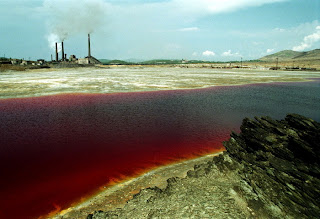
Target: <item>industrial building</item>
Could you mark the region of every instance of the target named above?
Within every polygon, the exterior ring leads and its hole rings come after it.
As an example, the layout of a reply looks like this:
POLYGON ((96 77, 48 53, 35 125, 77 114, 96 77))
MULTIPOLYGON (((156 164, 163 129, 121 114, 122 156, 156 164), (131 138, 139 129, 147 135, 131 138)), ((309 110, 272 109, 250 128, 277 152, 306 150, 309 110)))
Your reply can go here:
POLYGON ((61 42, 61 58, 59 58, 58 42, 55 43, 55 59, 53 59, 53 55, 51 55, 51 62, 47 62, 43 59, 39 59, 36 61, 20 59, 12 59, 4 58, 0 59, 0 65, 13 65, 18 66, 16 65, 22 66, 28 68, 40 68, 61 67, 76 67, 79 65, 83 66, 84 65, 93 65, 102 64, 100 61, 91 55, 90 34, 88 34, 88 54, 89 55, 84 58, 78 58, 74 55, 70 55, 69 59, 67 59, 67 54, 65 54, 65 47, 64 42, 61 42))
POLYGON ((61 42, 61 48, 62 46, 61 53, 61 59, 59 60, 58 44, 56 41, 55 45, 56 51, 55 58, 55 62, 60 62, 77 64, 83 65, 96 64, 101 64, 101 62, 97 59, 91 55, 91 49, 90 34, 88 34, 88 56, 84 58, 81 58, 77 59, 75 55, 70 55, 69 59, 67 59, 67 54, 65 54, 64 47, 64 42, 61 42))

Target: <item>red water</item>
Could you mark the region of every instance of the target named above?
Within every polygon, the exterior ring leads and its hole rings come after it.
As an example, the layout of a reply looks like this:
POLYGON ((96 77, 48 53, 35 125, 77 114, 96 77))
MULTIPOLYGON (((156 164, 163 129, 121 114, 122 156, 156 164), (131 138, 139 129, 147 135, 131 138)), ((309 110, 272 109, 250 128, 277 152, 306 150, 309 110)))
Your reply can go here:
POLYGON ((320 122, 320 80, 303 83, 285 83, 224 87, 195 90, 165 91, 138 93, 110 94, 94 94, 60 95, 30 98, 0 100, 0 218, 34 218, 45 215, 53 211, 64 209, 97 191, 102 186, 115 181, 142 173, 151 168, 221 150, 223 140, 228 140, 231 130, 238 131, 243 117, 249 117, 267 115, 277 119, 283 119, 287 113, 299 113, 320 122))
POLYGON ((167 92, 132 93, 108 95, 104 94, 95 95, 91 94, 63 95, 16 99, 0 100, 0 166, 1 174, 0 191, 1 195, 0 206, 0 218, 34 218, 45 215, 51 212, 67 208, 82 198, 92 194, 100 187, 114 181, 139 174, 151 168, 176 161, 218 151, 223 149, 221 142, 228 139, 230 132, 230 127, 225 128, 200 118, 191 108, 196 107, 184 98, 190 91, 167 92))

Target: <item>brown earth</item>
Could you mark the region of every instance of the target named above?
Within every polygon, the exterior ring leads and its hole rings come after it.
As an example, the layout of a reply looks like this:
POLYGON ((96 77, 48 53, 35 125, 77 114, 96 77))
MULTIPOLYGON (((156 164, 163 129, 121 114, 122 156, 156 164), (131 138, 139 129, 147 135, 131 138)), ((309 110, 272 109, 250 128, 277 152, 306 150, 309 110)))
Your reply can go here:
POLYGON ((178 177, 182 178, 186 177, 188 171, 193 170, 194 166, 210 161, 215 156, 216 156, 222 153, 217 153, 201 157, 196 159, 188 160, 178 163, 166 166, 160 167, 144 174, 136 178, 122 182, 110 187, 101 188, 101 192, 95 196, 77 205, 71 207, 53 216, 49 217, 50 218, 58 219, 62 218, 66 219, 77 218, 81 219, 87 218, 87 215, 97 210, 107 211, 111 211, 120 208, 124 207, 128 200, 132 199, 134 195, 140 192, 141 190, 152 187, 157 187, 163 189, 167 187, 167 179, 174 177, 178 177))

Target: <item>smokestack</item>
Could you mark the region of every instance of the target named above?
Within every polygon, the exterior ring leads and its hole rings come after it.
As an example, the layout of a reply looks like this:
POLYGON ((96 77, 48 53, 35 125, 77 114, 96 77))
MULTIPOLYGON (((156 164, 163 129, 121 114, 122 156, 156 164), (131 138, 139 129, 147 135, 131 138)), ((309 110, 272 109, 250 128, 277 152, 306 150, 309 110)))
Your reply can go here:
POLYGON ((88 34, 88 57, 90 58, 91 57, 91 53, 90 40, 90 34, 88 34))
POLYGON ((58 63, 58 45, 56 41, 55 45, 56 49, 56 60, 58 63))
POLYGON ((66 60, 65 59, 64 50, 64 42, 62 41, 61 45, 62 43, 62 61, 66 60))

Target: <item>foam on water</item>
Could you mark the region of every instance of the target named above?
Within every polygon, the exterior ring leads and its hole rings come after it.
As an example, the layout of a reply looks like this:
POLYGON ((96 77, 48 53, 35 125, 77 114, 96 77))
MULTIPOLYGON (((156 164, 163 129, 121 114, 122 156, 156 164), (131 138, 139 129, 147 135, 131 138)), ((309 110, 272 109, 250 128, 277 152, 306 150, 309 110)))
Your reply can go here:
POLYGON ((0 98, 6 98, 29 97, 62 93, 108 93, 131 92, 185 89, 190 89, 224 85, 233 85, 253 83, 259 83, 283 81, 288 81, 305 80, 305 78, 313 78, 320 77, 319 72, 296 72, 274 71, 250 70, 223 70, 199 68, 190 69, 176 68, 143 68, 139 69, 129 68, 100 69, 86 68, 80 68, 76 69, 69 69, 41 70, 26 72, 12 72, 0 75, 0 98))

